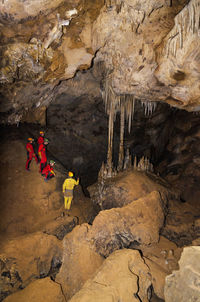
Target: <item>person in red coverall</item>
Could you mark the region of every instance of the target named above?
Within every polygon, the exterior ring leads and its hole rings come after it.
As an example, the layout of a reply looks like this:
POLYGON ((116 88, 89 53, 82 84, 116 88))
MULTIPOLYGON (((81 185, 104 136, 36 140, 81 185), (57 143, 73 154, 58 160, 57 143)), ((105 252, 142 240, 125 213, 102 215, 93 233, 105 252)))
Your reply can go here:
POLYGON ((44 143, 39 145, 38 154, 40 161, 40 168, 39 172, 41 173, 46 166, 47 164, 46 148, 46 144, 47 146, 49 141, 45 137, 44 142, 44 143))
POLYGON ((54 173, 53 167, 55 163, 55 161, 51 160, 50 159, 50 163, 42 170, 42 175, 45 176, 45 179, 43 180, 47 181, 55 176, 55 171, 54 173))
POLYGON ((28 143, 26 145, 27 155, 26 170, 29 171, 30 171, 30 168, 29 167, 33 157, 35 158, 36 163, 38 163, 38 160, 33 148, 33 145, 32 144, 34 140, 33 138, 28 138, 28 143))
POLYGON ((38 145, 38 147, 42 144, 44 143, 44 132, 42 131, 40 131, 40 135, 37 141, 38 145))

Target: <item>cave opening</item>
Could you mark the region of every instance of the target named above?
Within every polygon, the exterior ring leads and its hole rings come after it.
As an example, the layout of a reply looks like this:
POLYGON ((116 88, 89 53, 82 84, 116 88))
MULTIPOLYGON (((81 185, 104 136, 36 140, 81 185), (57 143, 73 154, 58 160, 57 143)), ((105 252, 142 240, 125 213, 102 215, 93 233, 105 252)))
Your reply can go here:
POLYGON ((61 302, 105 301, 144 302, 178 302, 199 301, 200 249, 200 171, 200 92, 199 88, 200 72, 200 0, 182 0, 176 1, 156 0, 79 0, 73 1, 53 0, 0 0, 0 123, 1 127, 0 146, 0 301, 61 302))

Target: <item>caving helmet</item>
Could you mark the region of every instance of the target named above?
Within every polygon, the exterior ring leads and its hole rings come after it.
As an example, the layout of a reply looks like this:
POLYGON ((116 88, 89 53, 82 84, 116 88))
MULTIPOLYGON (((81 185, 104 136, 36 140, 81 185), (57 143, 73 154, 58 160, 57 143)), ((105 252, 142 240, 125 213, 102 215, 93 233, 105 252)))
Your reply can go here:
POLYGON ((34 141, 34 139, 32 138, 28 138, 29 143, 30 142, 34 141))
POLYGON ((44 140, 44 143, 47 142, 45 143, 49 143, 49 141, 46 137, 44 140))
POLYGON ((39 131, 40 135, 44 135, 44 131, 40 131, 40 133, 39 131))
POLYGON ((50 165, 54 165, 55 163, 55 161, 54 160, 50 160, 50 165))
POLYGON ((73 172, 68 172, 68 176, 71 177, 73 177, 73 172))

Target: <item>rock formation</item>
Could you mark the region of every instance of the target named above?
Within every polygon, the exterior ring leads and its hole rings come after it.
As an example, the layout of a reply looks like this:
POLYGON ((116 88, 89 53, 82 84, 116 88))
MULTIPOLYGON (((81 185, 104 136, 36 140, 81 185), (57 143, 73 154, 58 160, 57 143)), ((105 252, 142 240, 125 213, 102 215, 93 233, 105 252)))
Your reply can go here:
POLYGON ((1 276, 0 280, 1 294, 1 299, 9 294, 25 287, 32 281, 38 278, 46 277, 50 271, 54 258, 56 263, 60 261, 62 254, 62 247, 59 241, 56 237, 45 234, 39 232, 36 233, 17 238, 4 243, 1 247, 0 261, 1 265, 1 276))
POLYGON ((25 301, 34 302, 44 301, 44 300, 48 302, 64 302, 66 301, 61 289, 60 285, 55 283, 49 278, 45 278, 33 282, 25 288, 25 289, 11 295, 4 300, 6 302, 21 302, 25 301))
POLYGON ((179 270, 174 272, 170 275, 166 277, 165 292, 164 291, 165 297, 165 301, 170 302, 177 301, 175 302, 183 301, 181 302, 192 301, 200 301, 200 286, 199 282, 200 266, 200 247, 198 246, 185 247, 184 249, 179 262, 179 270))
POLYGON ((92 279, 88 280, 83 287, 69 302, 88 301, 104 301, 109 302, 113 301, 116 302, 120 300, 127 302, 135 302, 139 300, 146 302, 148 301, 151 294, 150 290, 151 280, 150 276, 148 274, 148 268, 142 259, 138 251, 133 251, 124 249, 124 250, 117 251, 112 254, 105 260, 103 264, 92 279))

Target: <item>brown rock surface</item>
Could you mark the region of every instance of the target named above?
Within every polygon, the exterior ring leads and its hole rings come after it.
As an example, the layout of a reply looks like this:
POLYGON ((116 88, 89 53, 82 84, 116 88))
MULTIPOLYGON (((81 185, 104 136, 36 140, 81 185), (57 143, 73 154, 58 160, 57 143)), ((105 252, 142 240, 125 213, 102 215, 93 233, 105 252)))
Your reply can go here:
POLYGON ((162 200, 161 195, 156 191, 155 191, 121 208, 116 208, 109 210, 101 211, 95 219, 92 226, 89 230, 87 238, 95 245, 97 252, 104 256, 107 256, 115 250, 118 249, 129 246, 130 243, 143 244, 147 245, 158 242, 160 228, 163 226, 165 214, 166 200, 162 200))
POLYGON ((165 226, 162 231, 162 234, 170 240, 176 243, 177 245, 182 246, 191 244, 193 240, 199 237, 200 233, 199 218, 198 220, 199 214, 199 207, 190 204, 186 202, 182 203, 174 200, 169 201, 168 213, 166 219, 165 226))
POLYGON ((95 272, 101 265, 103 261, 103 257, 102 257, 92 249, 87 239, 87 235, 89 227, 90 226, 86 224, 82 224, 81 226, 77 226, 70 234, 66 235, 63 241, 63 254, 62 265, 60 270, 56 277, 56 282, 60 283, 62 287, 64 293, 67 299, 73 296, 82 286, 95 272))
POLYGON ((113 2, 110 6, 102 10, 93 27, 93 49, 100 49, 95 60, 104 61, 106 68, 110 70, 111 84, 117 94, 132 94, 137 98, 145 100, 164 100, 174 106, 182 108, 186 107, 190 110, 198 110, 198 104, 200 95, 198 86, 199 74, 192 65, 199 66, 199 50, 200 40, 198 36, 199 27, 199 23, 191 20, 197 20, 199 17, 199 0, 192 0, 186 5, 186 1, 180 1, 173 4, 166 1, 140 1, 123 1, 123 5, 117 2, 113 2))
POLYGON ((173 271, 171 270, 178 269, 178 261, 180 257, 182 250, 181 248, 177 248, 176 244, 175 244, 164 237, 160 236, 159 242, 155 244, 148 246, 140 246, 140 250, 142 251, 143 258, 145 262, 148 266, 152 277, 152 281, 153 289, 155 293, 159 298, 164 299, 164 293, 165 277, 173 271))
POLYGON ((0 32, 2 43, 0 47, 1 58, 0 71, 1 92, 2 100, 1 104, 4 121, 15 124, 24 119, 31 112, 39 108, 48 107, 54 97, 55 91, 62 81, 76 76, 77 71, 83 71, 96 65, 101 76, 97 79, 105 81, 105 74, 109 75, 111 86, 116 94, 129 94, 144 101, 155 101, 162 100, 174 106, 192 111, 199 111, 199 47, 200 43, 198 18, 199 0, 173 2, 162 0, 157 1, 153 0, 139 2, 135 0, 113 1, 106 1, 101 0, 89 1, 78 0, 74 1, 29 1, 9 0, 0 4, 1 13, 0 18, 0 32), (99 66, 104 66, 104 74, 99 66))
POLYGON ((94 204, 98 204, 101 209, 108 209, 118 207, 122 207, 140 198, 145 196, 153 191, 158 191, 161 195, 166 196, 174 195, 175 194, 167 182, 153 174, 148 174, 132 170, 121 173, 114 177, 110 179, 106 179, 103 183, 97 183, 88 188, 89 192, 94 204))
POLYGON ((179 263, 179 270, 174 272, 170 275, 166 277, 165 289, 164 293, 166 302, 189 302, 187 301, 195 302, 193 301, 199 302, 200 300, 200 246, 191 246, 189 247, 185 247, 181 256, 179 263))
POLYGON ((151 279, 149 275, 149 270, 142 259, 138 251, 126 250, 125 248, 124 250, 116 251, 107 258, 92 279, 88 280, 84 285, 82 289, 69 301, 72 302, 76 302, 80 301, 84 302, 95 301, 117 302, 117 301, 121 300, 125 302, 135 302, 139 300, 145 302, 149 301, 148 291, 151 284, 151 279))
POLYGON ((61 259, 62 255, 62 247, 58 239, 54 236, 49 235, 37 232, 38 233, 27 235, 13 239, 7 242, 3 242, 1 246, 0 263, 1 261, 1 276, 0 280, 1 286, 1 294, 3 297, 15 291, 28 285, 32 281, 37 278, 43 277, 47 276, 50 270, 52 263, 52 259, 61 259))
POLYGON ((33 282, 26 287, 26 288, 11 295, 2 301, 7 302, 26 302, 24 301, 33 302, 45 302, 43 301, 50 302, 64 302, 66 301, 64 296, 63 295, 60 285, 54 282, 49 278, 45 278, 33 282))
POLYGON ((78 222, 78 218, 74 217, 64 216, 65 217, 59 216, 61 217, 57 217, 56 220, 52 221, 45 225, 44 229, 43 227, 43 232, 48 234, 56 236, 59 240, 62 240, 67 233, 71 232, 78 222))
POLYGON ((26 155, 26 151, 25 147, 27 142, 25 139, 29 137, 28 133, 25 137, 24 141, 19 137, 12 138, 9 136, 3 144, 1 144, 1 164, 2 169, 1 180, 1 197, 3 201, 0 206, 0 210, 4 218, 0 223, 1 229, 0 235, 5 236, 17 236, 36 231, 41 230, 43 225, 49 222, 53 218, 58 217, 58 211, 62 205, 63 201, 61 190, 64 169, 60 166, 59 171, 56 171, 56 177, 46 184, 39 171, 39 165, 36 165, 35 160, 32 160, 30 167, 31 172, 25 171, 26 155), (13 148, 9 148, 10 144, 11 139, 13 148))

